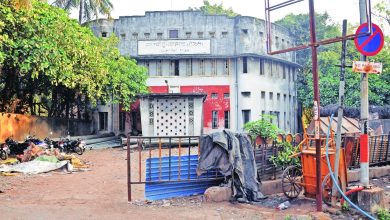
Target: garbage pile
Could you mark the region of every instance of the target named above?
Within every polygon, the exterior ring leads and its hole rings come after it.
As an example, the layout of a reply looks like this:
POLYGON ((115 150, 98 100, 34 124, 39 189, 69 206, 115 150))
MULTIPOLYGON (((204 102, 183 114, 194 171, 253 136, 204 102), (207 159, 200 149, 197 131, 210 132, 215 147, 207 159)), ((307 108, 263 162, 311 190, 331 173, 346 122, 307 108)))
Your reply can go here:
POLYGON ((6 160, 0 160, 0 173, 5 176, 9 176, 9 173, 15 172, 29 174, 35 174, 47 172, 59 169, 65 167, 67 171, 71 172, 74 171, 83 171, 87 170, 88 166, 86 162, 78 158, 72 154, 67 154, 63 152, 56 148, 47 148, 39 146, 31 142, 28 147, 23 151, 23 154, 17 154, 13 159, 11 157, 6 160))

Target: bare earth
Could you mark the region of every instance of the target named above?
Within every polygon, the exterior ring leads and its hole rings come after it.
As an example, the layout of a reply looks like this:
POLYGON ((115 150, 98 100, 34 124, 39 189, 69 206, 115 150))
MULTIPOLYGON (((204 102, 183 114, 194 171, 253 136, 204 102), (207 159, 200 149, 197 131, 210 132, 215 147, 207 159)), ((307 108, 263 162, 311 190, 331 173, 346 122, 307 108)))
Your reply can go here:
MULTIPOLYGON (((144 202, 143 191, 143 184, 136 187, 133 192, 133 203, 127 203, 126 151, 120 149, 88 150, 82 157, 91 163, 90 171, 84 172, 74 172, 70 174, 63 172, 54 172, 38 175, 0 176, 0 201, 0 219, 125 219, 235 219, 284 219, 289 216, 307 218, 310 213, 315 211, 315 205, 312 200, 300 202, 296 202, 288 209, 280 211, 275 209, 279 201, 286 198, 278 197, 269 199, 263 205, 233 204, 227 202, 214 204, 202 202, 202 196, 162 201, 149 204, 144 202)), ((136 156, 139 154, 132 154, 132 161, 138 162, 136 156)))

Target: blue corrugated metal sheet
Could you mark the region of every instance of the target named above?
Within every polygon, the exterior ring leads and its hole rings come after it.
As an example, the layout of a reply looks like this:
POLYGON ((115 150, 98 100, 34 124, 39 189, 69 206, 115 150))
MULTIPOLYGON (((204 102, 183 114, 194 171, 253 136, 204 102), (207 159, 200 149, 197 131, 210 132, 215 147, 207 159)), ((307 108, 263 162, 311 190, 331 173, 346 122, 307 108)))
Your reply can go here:
POLYGON ((150 158, 146 160, 146 181, 157 181, 155 182, 145 184, 145 198, 148 200, 155 200, 175 197, 190 196, 190 195, 203 194, 207 188, 220 184, 221 180, 206 180, 203 178, 213 178, 217 176, 221 177, 221 175, 216 173, 216 171, 211 171, 198 177, 197 178, 196 170, 199 156, 195 155, 187 156, 180 156, 180 178, 181 182, 156 182, 159 181, 179 180, 179 156, 162 157, 160 163, 160 158, 150 158), (191 179, 191 182, 186 180, 191 179))

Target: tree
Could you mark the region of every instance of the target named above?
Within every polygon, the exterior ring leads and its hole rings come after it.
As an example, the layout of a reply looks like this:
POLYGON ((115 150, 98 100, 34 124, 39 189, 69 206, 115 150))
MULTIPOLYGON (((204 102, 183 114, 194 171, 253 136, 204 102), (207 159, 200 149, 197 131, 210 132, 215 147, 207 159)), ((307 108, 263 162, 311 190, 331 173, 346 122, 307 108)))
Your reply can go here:
POLYGON ((390 2, 388 2, 382 1, 382 2, 377 4, 374 6, 374 10, 373 14, 381 20, 382 20, 388 24, 386 25, 390 25, 390 2))
MULTIPOLYGON (((213 15, 226 15, 229 17, 234 17, 239 15, 232 10, 232 8, 225 9, 222 2, 220 5, 216 4, 212 5, 208 0, 204 0, 203 2, 203 6, 202 6, 198 9, 200 10, 206 14, 213 15)), ((196 7, 195 9, 197 9, 196 7)))
MULTIPOLYGON (((321 106, 338 103, 338 98, 339 77, 340 67, 335 66, 340 63, 341 43, 342 42, 318 47, 319 83, 321 106)), ((386 67, 389 63, 388 57, 390 52, 389 43, 389 38, 386 38, 386 45, 381 53, 374 57, 370 58, 373 61, 378 61, 383 62, 385 67, 381 75, 369 75, 369 101, 371 105, 379 105, 390 104, 390 97, 387 92, 390 88, 390 71, 386 67)), ((313 104, 313 90, 311 66, 311 50, 297 51, 297 62, 303 66, 302 70, 298 75, 297 85, 298 95, 298 100, 302 103, 305 108, 311 108, 313 104)), ((299 45, 310 41, 309 26, 309 16, 305 14, 296 15, 290 14, 276 22, 287 28, 292 36, 296 36, 297 41, 296 44, 299 45)), ((350 68, 346 68, 345 81, 346 81, 345 90, 345 105, 351 107, 360 107, 360 74, 352 72, 350 68)), ((341 36, 341 28, 336 24, 332 22, 327 13, 316 15, 317 40, 332 38, 337 36, 341 36)), ((356 49, 353 42, 349 41, 347 48, 347 56, 346 61, 347 65, 351 65, 353 60, 359 60, 360 55, 356 49)), ((357 27, 354 25, 348 28, 350 32, 357 27)))
POLYGON ((69 117, 75 114, 81 118, 81 110, 90 107, 90 103, 94 105, 99 101, 121 103, 128 109, 136 93, 146 92, 146 69, 136 65, 135 60, 121 56, 117 48, 118 40, 115 36, 105 39, 95 37, 89 27, 82 27, 75 21, 69 18, 67 13, 61 9, 34 0, 32 10, 17 10, 12 7, 10 0, 6 0, 0 4, 0 39, 1 44, 0 59, 0 111, 4 112, 27 113, 36 114, 39 108, 43 109, 48 116, 69 117))
POLYGON ((63 9, 69 12, 75 8, 79 8, 79 23, 81 24, 84 22, 89 21, 95 18, 97 19, 100 14, 103 15, 107 15, 109 18, 111 12, 113 8, 113 6, 110 0, 55 0, 52 4, 63 9))

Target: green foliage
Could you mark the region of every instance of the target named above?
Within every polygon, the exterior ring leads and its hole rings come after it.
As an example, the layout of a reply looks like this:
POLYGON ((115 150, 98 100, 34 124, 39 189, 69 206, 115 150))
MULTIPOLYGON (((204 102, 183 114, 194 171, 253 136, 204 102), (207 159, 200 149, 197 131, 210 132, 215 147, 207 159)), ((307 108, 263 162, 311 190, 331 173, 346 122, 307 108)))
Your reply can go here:
MULTIPOLYGON (((339 79, 340 68, 334 65, 340 64, 341 48, 341 42, 324 46, 318 47, 319 85, 319 89, 321 93, 321 106, 325 106, 329 104, 334 104, 338 102, 339 79)), ((386 105, 390 104, 390 95, 388 92, 390 88, 390 61, 388 58, 390 54, 390 38, 387 37, 385 41, 385 47, 377 56, 370 58, 370 61, 383 62, 383 73, 379 75, 369 74, 369 103, 372 105, 386 105)), ((298 74, 297 87, 298 97, 299 101, 303 103, 303 106, 311 108, 313 104, 313 81, 311 69, 311 50, 297 51, 297 62, 303 66, 302 71, 298 74)), ((306 43, 310 41, 309 26, 309 17, 306 13, 298 15, 290 14, 276 22, 289 30, 290 34, 296 36, 296 44, 298 45, 306 43)), ((360 74, 351 72, 351 68, 346 68, 345 77, 345 105, 351 107, 360 107, 360 74)), ((332 22, 332 21, 327 13, 316 14, 316 28, 317 40, 321 40, 341 36, 341 26, 332 22)), ((347 41, 347 51, 346 64, 351 65, 353 60, 360 60, 360 53, 356 50, 352 41, 347 41)), ((349 32, 353 32, 357 25, 348 27, 349 32)))
POLYGON ((61 9, 33 0, 33 8, 29 10, 16 10, 11 7, 10 0, 0 3, 0 65, 1 69, 0 82, 0 111, 9 111, 19 113, 29 112, 36 114, 35 103, 39 103, 49 116, 62 116, 65 111, 65 116, 69 117, 71 109, 75 107, 84 109, 89 107, 89 102, 95 104, 100 100, 121 103, 128 109, 136 94, 144 92, 148 89, 145 84, 146 80, 146 70, 142 67, 137 66, 135 60, 121 56, 117 48, 118 40, 115 36, 105 39, 95 37, 89 27, 82 27, 74 20, 69 18, 67 13, 61 9))
POLYGON ((213 15, 226 15, 229 17, 234 17, 239 15, 232 10, 232 8, 225 9, 222 3, 218 5, 219 4, 209 4, 211 3, 207 0, 205 0, 203 1, 204 5, 199 8, 200 10, 206 14, 213 15))
POLYGON ((349 211, 350 209, 350 208, 347 202, 344 202, 341 208, 342 211, 349 211))
POLYGON ((284 142, 277 144, 283 148, 280 152, 279 150, 277 156, 272 156, 270 157, 270 161, 277 167, 281 167, 286 168, 286 167, 291 165, 300 166, 300 161, 299 157, 293 156, 294 154, 298 152, 298 148, 297 146, 295 147, 290 144, 292 143, 284 142))
POLYGON ((380 208, 377 210, 377 214, 378 220, 390 220, 390 213, 388 209, 384 208, 380 208))
POLYGON ((110 18, 110 14, 113 8, 113 5, 110 0, 54 0, 53 5, 61 8, 69 12, 70 12, 74 9, 78 9, 79 13, 79 21, 80 25, 81 23, 89 21, 95 18, 97 19, 99 15, 108 15, 110 18))
POLYGON ((276 139, 277 135, 281 131, 276 125, 271 122, 276 119, 276 117, 271 115, 266 114, 262 114, 260 120, 249 122, 244 125, 244 129, 253 137, 260 136, 265 139, 269 138, 276 139))

